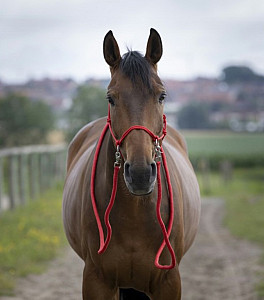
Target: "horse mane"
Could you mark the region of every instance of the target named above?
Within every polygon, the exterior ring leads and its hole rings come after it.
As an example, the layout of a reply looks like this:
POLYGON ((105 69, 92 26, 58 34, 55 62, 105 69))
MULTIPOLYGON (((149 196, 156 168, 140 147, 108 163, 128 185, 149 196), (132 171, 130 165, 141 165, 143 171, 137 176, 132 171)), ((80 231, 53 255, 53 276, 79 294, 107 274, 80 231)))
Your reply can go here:
POLYGON ((128 52, 123 55, 122 58, 120 65, 120 69, 124 75, 126 75, 131 81, 133 85, 137 84, 141 84, 141 85, 150 90, 151 90, 152 86, 151 74, 152 74, 149 62, 147 60, 142 54, 137 51, 128 50, 128 52))

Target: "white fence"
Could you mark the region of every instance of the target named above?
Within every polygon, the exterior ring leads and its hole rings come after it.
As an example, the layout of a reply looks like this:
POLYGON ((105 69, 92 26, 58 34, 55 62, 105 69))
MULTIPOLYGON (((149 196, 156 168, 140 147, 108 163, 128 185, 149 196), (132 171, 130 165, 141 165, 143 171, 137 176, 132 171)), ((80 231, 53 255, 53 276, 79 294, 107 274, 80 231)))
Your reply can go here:
POLYGON ((64 179, 66 162, 66 145, 57 145, 53 146, 47 145, 41 145, 39 146, 30 146, 14 148, 11 148, 0 150, 0 214, 3 210, 12 209, 19 205, 22 205, 30 199, 35 199, 40 193, 56 184, 64 179))

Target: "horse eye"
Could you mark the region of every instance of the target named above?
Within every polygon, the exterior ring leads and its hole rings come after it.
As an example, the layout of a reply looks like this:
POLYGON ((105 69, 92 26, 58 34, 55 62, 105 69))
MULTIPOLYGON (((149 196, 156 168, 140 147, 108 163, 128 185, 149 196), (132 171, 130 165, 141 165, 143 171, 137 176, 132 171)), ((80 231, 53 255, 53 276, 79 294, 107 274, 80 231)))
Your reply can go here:
POLYGON ((113 99, 110 95, 106 95, 108 96, 106 97, 109 103, 113 106, 115 105, 115 103, 113 99))
POLYGON ((159 102, 162 103, 164 102, 162 101, 164 101, 166 97, 166 93, 164 92, 162 92, 159 98, 159 102))

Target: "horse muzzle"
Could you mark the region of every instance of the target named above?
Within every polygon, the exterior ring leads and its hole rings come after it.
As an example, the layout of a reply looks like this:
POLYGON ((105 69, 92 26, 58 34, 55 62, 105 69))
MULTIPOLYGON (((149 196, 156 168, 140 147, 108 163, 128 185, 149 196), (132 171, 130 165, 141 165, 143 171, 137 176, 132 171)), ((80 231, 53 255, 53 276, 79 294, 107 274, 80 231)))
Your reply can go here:
POLYGON ((135 194, 133 195, 141 196, 149 194, 153 191, 155 185, 157 174, 157 167, 155 162, 153 162, 144 166, 140 165, 135 165, 128 162, 125 162, 124 167, 124 176, 125 182, 130 193, 135 194))

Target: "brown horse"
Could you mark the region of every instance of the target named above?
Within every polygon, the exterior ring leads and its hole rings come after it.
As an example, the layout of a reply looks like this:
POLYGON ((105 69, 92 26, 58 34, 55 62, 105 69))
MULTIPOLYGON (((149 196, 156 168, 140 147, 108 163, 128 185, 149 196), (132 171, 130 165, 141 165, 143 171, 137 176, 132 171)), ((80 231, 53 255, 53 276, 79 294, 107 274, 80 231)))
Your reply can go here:
MULTIPOLYGON (((127 299, 177 300, 181 299, 181 283, 179 271, 179 264, 183 256, 190 247, 195 237, 200 217, 200 196, 197 180, 187 154, 186 145, 181 135, 169 125, 162 145, 167 161, 173 195, 173 208, 169 204, 168 180, 166 178, 163 165, 160 172, 162 190, 161 215, 166 225, 169 221, 170 212, 174 207, 174 220, 170 237, 170 242, 176 256, 176 266, 171 269, 159 269, 154 264, 156 254, 164 237, 156 217, 156 204, 158 195, 157 178, 157 164, 155 160, 155 144, 147 130, 132 130, 120 144, 121 159, 115 201, 110 216, 110 222, 112 226, 112 238, 104 253, 98 255, 99 241, 98 229, 91 199, 91 172, 99 137, 107 119, 103 118, 90 123, 80 130, 71 143, 68 151, 67 172, 63 200, 63 217, 65 230, 69 243, 85 263, 83 275, 83 299, 92 300, 104 300, 119 299, 120 295, 127 299)), ((118 45, 111 31, 104 38, 104 58, 110 67, 111 79, 108 89, 107 97, 109 103, 112 135, 110 130, 107 131, 101 145, 94 179, 95 183, 94 189, 98 215, 102 221, 111 196, 113 185, 113 178, 116 149, 116 142, 131 126, 140 125, 160 137, 164 129, 163 109, 166 90, 157 74, 157 63, 162 55, 162 45, 160 36, 155 30, 151 29, 145 56, 135 51, 129 51, 121 58, 118 45)), ((163 265, 171 262, 170 253, 166 247, 159 258, 163 265)))

